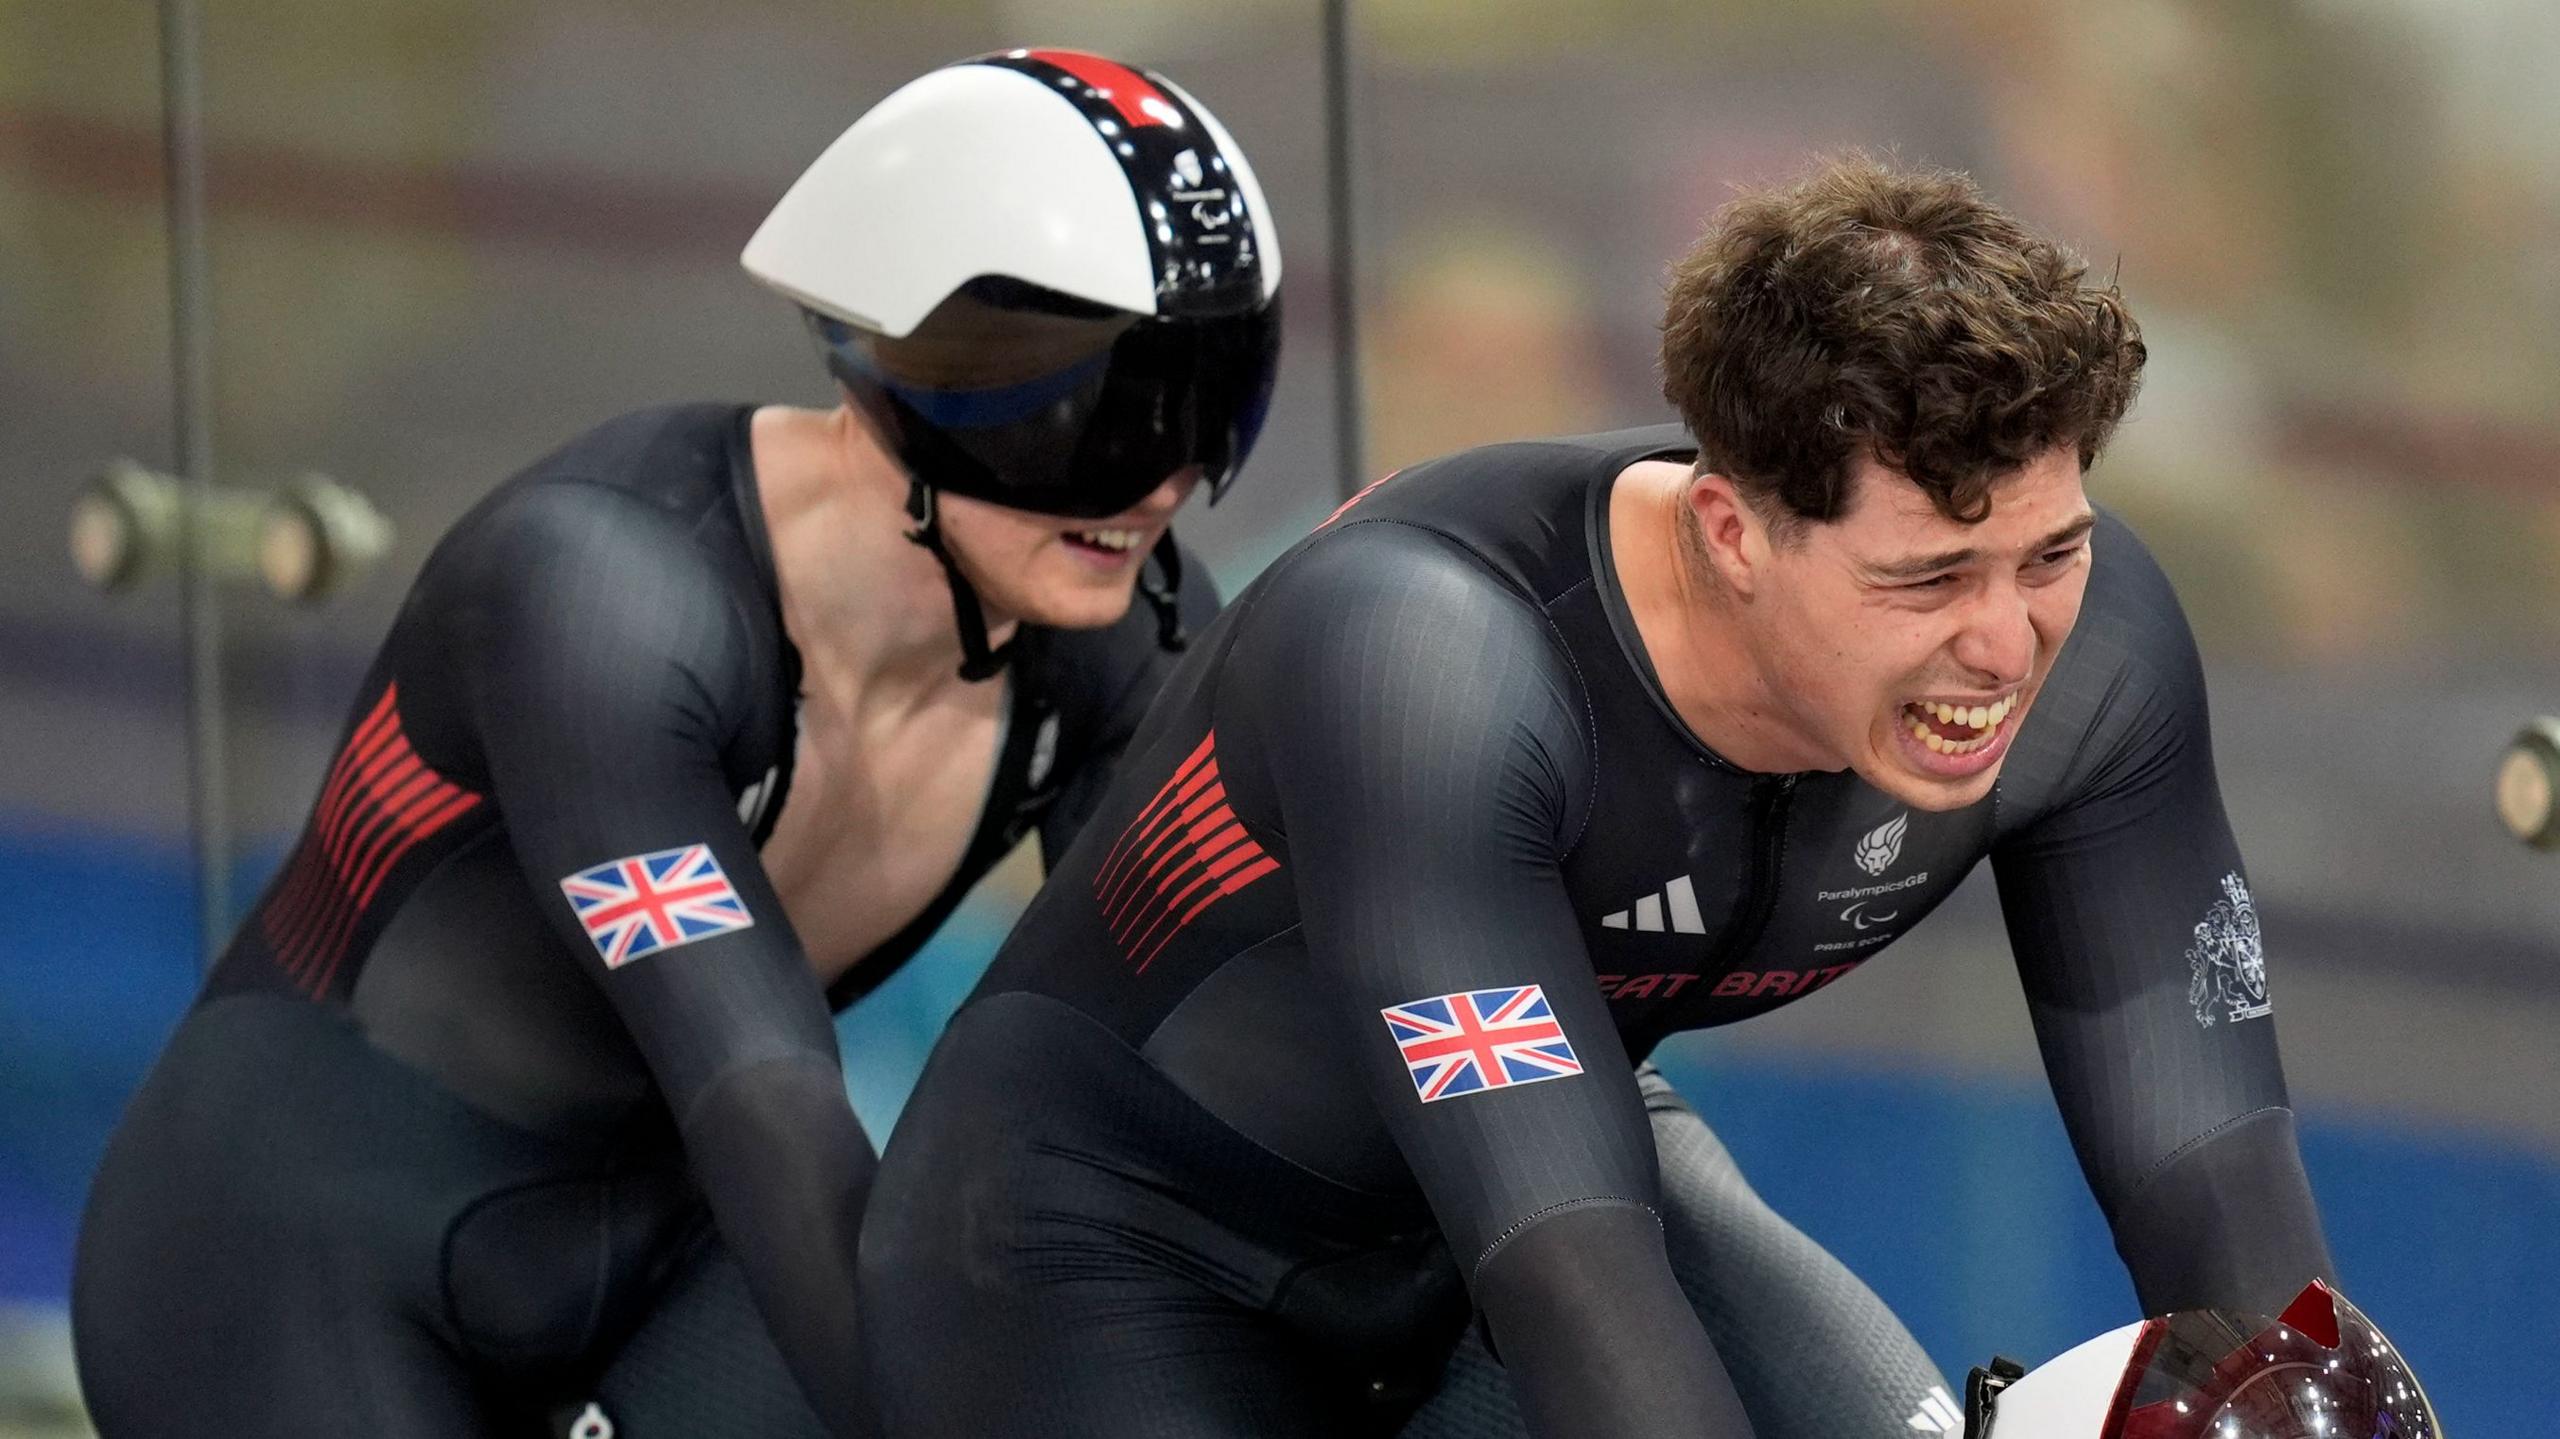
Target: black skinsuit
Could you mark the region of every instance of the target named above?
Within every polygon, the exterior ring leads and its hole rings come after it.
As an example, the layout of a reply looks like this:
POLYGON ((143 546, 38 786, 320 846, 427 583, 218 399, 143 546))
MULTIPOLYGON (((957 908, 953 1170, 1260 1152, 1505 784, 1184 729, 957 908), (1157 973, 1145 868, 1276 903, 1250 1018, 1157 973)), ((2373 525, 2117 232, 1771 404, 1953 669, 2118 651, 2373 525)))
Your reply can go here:
MULTIPOLYGON (((2200 667, 2171 590, 2131 532, 2102 518, 2080 621, 2021 726, 1991 797, 1957 813, 1914 812, 1847 773, 1746 774, 1698 744, 1664 701, 1614 578, 1605 523, 1612 479, 1631 462, 1693 453, 1673 429, 1482 449, 1412 469, 1350 506, 1276 563, 1221 616, 1167 683, 1107 797, 935 1051, 885 1161, 861 1247, 868 1344, 892 1435, 1318 1435, 1393 1428, 1467 1322, 1472 1299, 1538 1437, 1743 1436, 1753 1427, 1664 1253, 1656 1134, 1635 1066, 1665 1034, 1749 1018, 1837 980, 1918 921, 1988 854, 2055 1097, 2145 1308, 2273 1308, 2330 1263, 2294 1144, 2252 909, 2213 777, 2200 667)), ((1805 1351, 1800 1388, 1827 1384, 1826 1356, 1805 1351)))
MULTIPOLYGON (((978 878, 1036 824, 1051 855, 1098 800, 1101 780, 1169 665, 1146 605, 1107 631, 1025 633, 1014 665, 998 762, 965 858, 924 912, 823 995, 757 857, 789 792, 798 682, 752 472, 748 407, 705 404, 640 412, 606 424, 533 466, 467 514, 430 556, 362 688, 308 828, 131 1105, 95 1182, 76 1257, 74 1315, 83 1385, 103 1434, 474 1434, 539 1426, 546 1405, 584 1397, 625 1337, 663 1308, 750 1292, 799 1385, 833 1431, 865 1431, 853 1310, 854 1235, 875 1161, 844 1094, 831 1017, 912 955, 978 878)), ((810 1420, 747 1311, 725 1327, 745 1356, 682 1377, 699 1416, 661 1427, 693 1434, 805 1429, 810 1420)), ((1196 627, 1216 603, 1198 584, 1182 606, 1196 627)))

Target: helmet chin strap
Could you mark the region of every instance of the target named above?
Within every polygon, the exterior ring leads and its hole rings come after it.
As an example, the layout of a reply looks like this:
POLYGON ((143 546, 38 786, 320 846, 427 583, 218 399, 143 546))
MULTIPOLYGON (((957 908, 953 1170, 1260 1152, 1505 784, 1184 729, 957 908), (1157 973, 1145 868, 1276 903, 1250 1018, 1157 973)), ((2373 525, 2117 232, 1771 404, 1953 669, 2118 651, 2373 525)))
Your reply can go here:
POLYGON ((1159 538, 1150 554, 1160 578, 1150 578, 1142 573, 1137 590, 1154 611, 1157 622, 1157 637, 1160 647, 1171 653, 1186 649, 1189 638, 1178 609, 1178 596, 1182 580, 1183 567, 1180 553, 1169 528, 1159 538))
POLYGON ((979 598, 949 553, 940 531, 934 490, 923 481, 911 479, 906 509, 916 527, 906 532, 906 539, 927 549, 941 565, 952 599, 964 657, 957 673, 964 681, 977 682, 995 678, 1004 668, 1012 655, 1018 635, 1000 647, 991 647, 979 598))

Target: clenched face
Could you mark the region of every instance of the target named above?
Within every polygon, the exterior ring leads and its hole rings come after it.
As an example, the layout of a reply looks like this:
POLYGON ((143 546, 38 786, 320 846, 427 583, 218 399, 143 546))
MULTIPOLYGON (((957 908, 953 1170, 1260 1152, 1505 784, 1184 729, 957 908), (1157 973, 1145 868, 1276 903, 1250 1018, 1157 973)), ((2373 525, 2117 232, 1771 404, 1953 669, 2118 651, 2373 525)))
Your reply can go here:
POLYGON ((2078 617, 2089 571, 2092 525, 2076 449, 2061 445, 2034 458, 1995 488, 1989 517, 1970 525, 1947 519, 1911 481, 1870 459, 1860 462, 1847 515, 1829 523, 1805 523, 1794 537, 1761 550, 1755 560, 1765 568, 1748 611, 1753 643, 1775 694, 1803 735, 1840 766, 1916 809, 1949 810, 1971 805, 1989 793, 2017 729, 2078 617))
POLYGON ((1117 622, 1128 610, 1141 566, 1200 477, 1195 466, 1173 475, 1128 510, 1101 520, 1065 519, 946 494, 936 500, 946 543, 994 622, 1007 618, 1058 629, 1100 628, 1117 622))

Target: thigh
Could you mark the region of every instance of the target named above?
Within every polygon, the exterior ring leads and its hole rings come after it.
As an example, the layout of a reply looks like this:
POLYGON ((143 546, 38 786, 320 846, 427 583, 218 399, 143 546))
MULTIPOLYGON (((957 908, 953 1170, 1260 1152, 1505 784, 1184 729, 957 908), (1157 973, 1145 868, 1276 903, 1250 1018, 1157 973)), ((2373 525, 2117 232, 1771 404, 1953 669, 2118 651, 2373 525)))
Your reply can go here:
MULTIPOLYGON (((1825 1250, 1770 1209, 1751 1188, 1726 1150, 1700 1118, 1649 1065, 1640 1071, 1660 1160, 1666 1245, 1677 1277, 1734 1381, 1759 1439, 1906 1439, 1961 1431, 1961 1418, 1935 1365, 1883 1301, 1825 1250)), ((1439 1392, 1404 1432, 1404 1439, 1507 1439, 1527 1435, 1499 1364, 1472 1335, 1452 1358, 1439 1392)))
POLYGON ((74 1262, 74 1339, 84 1393, 103 1439, 133 1435, 362 1434, 370 1436, 463 1436, 497 1432, 498 1421, 480 1402, 474 1376, 438 1323, 432 1256, 441 1221, 430 1198, 390 1193, 331 1166, 323 1110, 243 1101, 273 1097, 241 1079, 233 1061, 269 1065, 303 1092, 339 1096, 349 1075, 304 1031, 306 1015, 242 1027, 237 1012, 206 1019, 202 1010, 186 1022, 121 1122, 93 1183, 74 1262), (277 1042, 263 1053, 238 1053, 248 1039, 277 1042))
POLYGON ((1340 1381, 1271 1321, 1131 1253, 1096 1251, 1083 1255, 1078 1277, 977 1276, 973 1282, 929 1263, 903 1263, 866 1270, 866 1345, 881 1400, 884 1432, 894 1439, 1329 1439, 1367 1432, 1346 1404, 1340 1381), (870 1303, 886 1283, 898 1286, 905 1302, 870 1303))
POLYGON ((453 1439, 507 1432, 480 1400, 473 1373, 430 1329, 392 1313, 341 1272, 288 1255, 235 1244, 224 1250, 131 1255, 142 1264, 88 1265, 75 1293, 75 1340, 82 1390, 101 1439, 202 1435, 212 1439, 259 1434, 358 1434, 389 1439, 453 1439))
POLYGON ((1836 1258, 1770 1208, 1750 1186, 1721 1142, 1669 1084, 1648 1067, 1642 1078, 1660 1157, 1667 1245, 1675 1271, 1733 1377, 1760 1439, 1895 1439, 1960 1432, 1963 1424, 1940 1371, 1882 1299, 1836 1258))
POLYGON ((860 1294, 868 1369, 890 1439, 1176 1439, 1354 1435, 1369 1429, 1357 1373, 1293 1318, 1289 1281, 1307 1266, 1216 1209, 1220 1187, 1201 1168, 1261 1195, 1269 1186, 1229 1166, 1247 1148, 1101 1028, 1048 1002, 1009 994, 972 1004, 946 1030, 885 1152, 861 1235, 860 1294))

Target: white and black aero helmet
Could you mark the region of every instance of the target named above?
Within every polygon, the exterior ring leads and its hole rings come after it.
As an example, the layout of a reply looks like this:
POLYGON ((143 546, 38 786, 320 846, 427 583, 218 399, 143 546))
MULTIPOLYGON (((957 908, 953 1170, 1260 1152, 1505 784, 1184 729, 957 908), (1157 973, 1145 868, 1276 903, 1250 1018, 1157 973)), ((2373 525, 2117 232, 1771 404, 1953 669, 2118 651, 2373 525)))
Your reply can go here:
MULTIPOLYGON (((800 305, 834 375, 908 471, 917 539, 941 557, 959 605, 967 673, 992 675, 1004 657, 988 652, 975 598, 942 546, 933 497, 943 491, 1048 515, 1100 518, 1126 510, 1178 471, 1195 466, 1214 500, 1234 481, 1267 412, 1278 360, 1280 253, 1253 170, 1215 116, 1163 76, 1085 52, 1037 49, 990 54, 932 71, 890 94, 847 129, 792 186, 745 247, 744 268, 800 305)), ((1155 552, 1160 579, 1143 586, 1171 645, 1175 552, 1168 537, 1155 552)))
POLYGON ((2395 1347, 2354 1304, 2315 1281, 2277 1318, 2215 1310, 2187 1311, 2130 1325, 2087 1342, 2026 1373, 2004 1360, 1974 1371, 1968 1387, 1967 1439, 2441 1439, 2442 1429, 2419 1382, 2395 1347))

